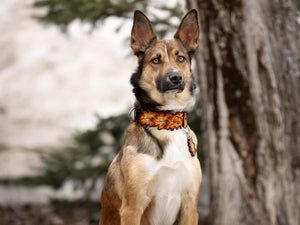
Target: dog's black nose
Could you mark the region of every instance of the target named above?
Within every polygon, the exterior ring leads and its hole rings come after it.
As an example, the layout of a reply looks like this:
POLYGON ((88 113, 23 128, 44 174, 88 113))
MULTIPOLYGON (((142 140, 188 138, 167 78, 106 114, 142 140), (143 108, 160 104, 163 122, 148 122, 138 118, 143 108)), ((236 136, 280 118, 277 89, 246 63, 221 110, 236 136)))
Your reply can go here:
POLYGON ((173 71, 169 73, 169 78, 172 83, 176 85, 180 84, 182 82, 183 78, 182 74, 176 71, 173 71))
POLYGON ((158 77, 158 79, 156 81, 157 88, 161 93, 171 90, 177 90, 177 93, 179 93, 183 91, 185 87, 185 83, 183 75, 178 71, 177 70, 173 70, 169 72, 164 76, 162 77, 158 77))

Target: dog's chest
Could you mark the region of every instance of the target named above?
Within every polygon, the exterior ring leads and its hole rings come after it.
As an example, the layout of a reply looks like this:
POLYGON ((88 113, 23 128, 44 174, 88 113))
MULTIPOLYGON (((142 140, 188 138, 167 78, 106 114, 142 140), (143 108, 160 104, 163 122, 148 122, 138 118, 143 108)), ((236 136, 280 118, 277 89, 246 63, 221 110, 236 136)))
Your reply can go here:
POLYGON ((153 211, 151 213, 150 220, 153 222, 150 224, 163 225, 173 225, 179 210, 181 202, 181 197, 183 192, 188 190, 191 185, 195 171, 192 162, 192 157, 188 150, 187 141, 187 136, 183 130, 176 130, 174 131, 169 131, 172 136, 171 142, 166 147, 162 159, 157 160, 152 157, 148 156, 145 157, 145 164, 149 171, 149 178, 154 181, 152 192, 153 197, 155 202, 153 211))

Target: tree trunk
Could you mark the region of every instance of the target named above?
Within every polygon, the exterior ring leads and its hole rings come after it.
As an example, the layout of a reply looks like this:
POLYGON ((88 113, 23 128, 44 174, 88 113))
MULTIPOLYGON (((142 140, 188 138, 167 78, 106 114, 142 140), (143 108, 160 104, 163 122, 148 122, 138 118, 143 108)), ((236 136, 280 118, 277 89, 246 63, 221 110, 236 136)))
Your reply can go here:
POLYGON ((200 46, 196 58, 196 62, 200 91, 200 99, 202 110, 204 143, 207 159, 206 167, 210 180, 210 224, 217 225, 221 224, 236 225, 248 224, 265 225, 299 225, 300 199, 300 96, 299 82, 300 76, 300 27, 296 20, 297 16, 296 7, 292 0, 187 0, 188 8, 194 8, 198 10, 201 27, 200 46))

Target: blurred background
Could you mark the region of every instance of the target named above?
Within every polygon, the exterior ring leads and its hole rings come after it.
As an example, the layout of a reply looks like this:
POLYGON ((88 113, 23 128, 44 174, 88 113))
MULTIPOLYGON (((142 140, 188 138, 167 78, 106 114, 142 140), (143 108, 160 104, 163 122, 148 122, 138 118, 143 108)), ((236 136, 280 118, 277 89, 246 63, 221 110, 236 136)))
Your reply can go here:
POLYGON ((199 137, 198 156, 204 173, 198 207, 200 215, 199 224, 283 224, 300 225, 300 149, 300 45, 299 12, 300 4, 298 0, 278 1, 264 0, 212 1, 200 0, 152 1, 132 0, 2 0, 0 10, 0 225, 29 224, 51 225, 68 224, 80 225, 97 224, 99 219, 101 189, 108 165, 120 148, 125 129, 129 123, 127 113, 134 101, 129 80, 137 65, 137 60, 132 54, 129 44, 133 13, 137 9, 141 10, 152 20, 154 29, 160 38, 171 39, 187 9, 198 9, 201 29, 199 50, 193 61, 193 70, 199 86, 199 95, 196 107, 189 115, 189 124, 199 137))

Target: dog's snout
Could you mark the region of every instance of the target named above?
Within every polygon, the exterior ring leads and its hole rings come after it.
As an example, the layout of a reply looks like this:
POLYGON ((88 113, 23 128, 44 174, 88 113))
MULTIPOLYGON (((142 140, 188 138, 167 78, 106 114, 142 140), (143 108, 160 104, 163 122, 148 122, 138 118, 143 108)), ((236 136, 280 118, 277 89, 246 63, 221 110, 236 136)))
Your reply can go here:
POLYGON ((182 82, 183 78, 182 74, 176 71, 172 71, 174 72, 169 73, 169 78, 172 83, 176 85, 180 84, 182 82))
POLYGON ((167 73, 165 76, 161 77, 160 77, 156 80, 157 88, 160 92, 163 92, 171 90, 177 90, 177 92, 181 92, 183 91, 185 87, 185 83, 183 75, 178 71, 174 70, 172 71, 167 73))

